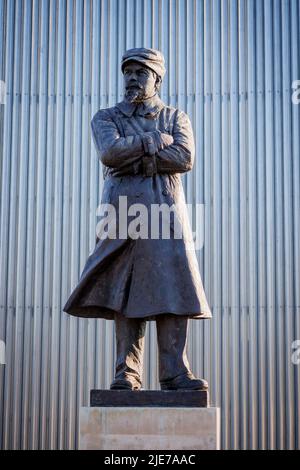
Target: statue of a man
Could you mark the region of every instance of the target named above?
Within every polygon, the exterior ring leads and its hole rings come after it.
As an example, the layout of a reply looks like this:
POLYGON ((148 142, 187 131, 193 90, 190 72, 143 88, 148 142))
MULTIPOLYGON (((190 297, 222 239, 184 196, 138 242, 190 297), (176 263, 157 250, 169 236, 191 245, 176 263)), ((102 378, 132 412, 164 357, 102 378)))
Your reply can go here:
POLYGON ((121 68, 124 76, 125 92, 124 100, 113 107, 99 110, 91 121, 92 134, 99 158, 103 165, 104 183, 101 203, 114 206, 115 212, 114 226, 117 237, 98 235, 94 251, 88 258, 78 284, 64 307, 65 312, 78 316, 110 319, 115 321, 117 355, 115 378, 110 388, 117 389, 139 390, 142 385, 142 366, 146 320, 156 320, 159 358, 159 379, 162 390, 207 390, 208 385, 205 380, 195 378, 191 371, 186 354, 188 318, 204 319, 212 317, 203 288, 194 247, 191 249, 191 231, 187 217, 187 209, 180 174, 191 170, 194 162, 194 138, 189 118, 184 112, 164 104, 159 97, 158 93, 165 71, 164 58, 161 52, 153 49, 135 48, 123 54, 121 68), (170 237, 164 237, 159 224, 159 236, 153 236, 151 230, 154 223, 153 208, 162 207, 175 207, 173 220, 171 212, 169 219, 170 237), (130 208, 147 208, 147 216, 141 224, 141 234, 148 225, 148 236, 131 236, 129 228, 133 221, 126 215, 134 215, 130 208), (181 237, 174 236, 179 223, 181 237), (124 237, 124 222, 128 232, 124 237))

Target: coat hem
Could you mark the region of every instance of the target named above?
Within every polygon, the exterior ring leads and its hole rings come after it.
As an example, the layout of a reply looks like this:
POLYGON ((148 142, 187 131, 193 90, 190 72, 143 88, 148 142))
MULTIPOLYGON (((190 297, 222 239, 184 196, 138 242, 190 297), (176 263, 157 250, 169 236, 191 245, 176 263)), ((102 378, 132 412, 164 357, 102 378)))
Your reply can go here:
POLYGON ((116 313, 124 316, 129 319, 139 318, 143 318, 146 320, 151 321, 155 320, 155 316, 166 314, 172 314, 180 316, 186 316, 192 319, 211 319, 212 315, 210 311, 190 312, 181 312, 166 308, 158 311, 150 312, 144 315, 138 316, 127 315, 115 309, 111 306, 88 306, 84 307, 79 307, 69 308, 68 311, 64 310, 65 313, 75 316, 79 317, 88 318, 95 318, 113 320, 116 313))

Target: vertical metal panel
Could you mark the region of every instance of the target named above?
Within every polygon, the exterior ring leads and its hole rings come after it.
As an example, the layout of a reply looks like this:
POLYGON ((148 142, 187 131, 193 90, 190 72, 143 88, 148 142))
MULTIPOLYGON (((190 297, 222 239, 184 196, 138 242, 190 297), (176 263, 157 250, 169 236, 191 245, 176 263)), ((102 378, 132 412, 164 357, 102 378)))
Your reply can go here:
MULTIPOLYGON (((182 177, 187 199, 196 215, 196 204, 205 204, 205 220, 190 221, 197 232, 204 230, 204 246, 197 253, 202 278, 214 316, 211 322, 192 321, 189 336, 189 357, 195 373, 209 379, 212 404, 221 407, 223 448, 300 449, 300 367, 291 362, 292 342, 300 337, 300 223, 299 106, 291 103, 292 81, 300 79, 299 26, 300 9, 298 0, 30 0, 2 1, 0 5, 0 78, 6 85, 6 104, 1 104, 0 127, 1 186, 0 267, 0 339, 6 341, 6 365, 0 365, 0 438, 2 448, 76 448, 78 444, 78 408, 87 404, 90 388, 108 387, 113 375, 115 348, 113 321, 72 318, 62 312, 62 307, 79 277, 87 257, 95 244, 96 214, 103 183, 103 175, 90 134, 90 119, 98 109, 113 105, 122 99, 123 92, 120 59, 125 49, 142 46, 159 48, 165 54, 167 73, 160 92, 164 102, 187 111, 194 127, 197 151, 194 170, 182 177)), ((147 327, 145 358, 145 387, 157 388, 157 351, 155 322, 147 327)))
MULTIPOLYGON (((276 328, 278 332, 282 332, 284 328, 284 314, 283 310, 284 300, 284 293, 283 272, 281 268, 284 262, 284 247, 282 242, 283 220, 283 180, 282 176, 283 172, 282 166, 283 150, 282 127, 282 101, 281 97, 277 91, 281 89, 282 85, 282 57, 277 53, 274 60, 274 75, 276 95, 274 101, 275 123, 275 185, 276 189, 275 198, 275 202, 277 214, 275 222, 276 233, 280 233, 276 243, 276 289, 278 310, 276 313, 276 328)), ((278 417, 277 428, 279 436, 279 440, 278 444, 281 449, 285 447, 285 437, 284 433, 285 423, 285 381, 283 380, 277 384, 277 403, 278 417)), ((281 36, 280 3, 278 2, 276 6, 276 10, 274 28, 274 45, 275 49, 280 47, 281 36)), ((278 365, 276 373, 280 373, 284 367, 284 343, 282 335, 278 335, 276 361, 278 365)))
MULTIPOLYGON (((292 177, 293 191, 293 211, 292 215, 294 227, 293 234, 300 234, 300 190, 298 178, 300 174, 300 140, 299 136, 300 122, 299 106, 292 106, 292 159, 293 173, 292 177)), ((291 23, 291 77, 299 76, 300 64, 299 44, 300 40, 300 24, 299 20, 300 12, 300 8, 299 3, 293 2, 290 9, 291 23)), ((294 304, 296 306, 294 314, 292 308, 292 315, 294 322, 294 337, 300 332, 300 291, 299 287, 300 283, 300 263, 294 263, 293 268, 294 304)), ((295 433, 293 445, 297 448, 300 448, 300 399, 295 404, 295 433)), ((300 397, 300 375, 299 370, 295 366, 293 371, 295 383, 294 392, 296 397, 300 397)), ((296 261, 300 259, 300 244, 297 236, 293 236, 293 248, 294 250, 293 257, 296 261)))
POLYGON ((221 364, 221 378, 220 376, 222 399, 223 445, 225 448, 229 446, 230 440, 230 402, 231 396, 230 389, 229 370, 228 366, 230 361, 230 327, 229 304, 229 281, 228 277, 229 257, 228 249, 229 229, 229 194, 230 188, 229 173, 230 125, 229 118, 230 114, 229 71, 229 48, 230 44, 229 29, 229 2, 222 2, 221 29, 221 68, 222 79, 221 82, 222 106, 221 112, 222 120, 222 142, 221 146, 222 152, 221 173, 222 215, 222 244, 220 248, 222 252, 222 265, 220 270, 222 277, 221 295, 223 307, 223 313, 221 322, 222 338, 222 342, 220 346, 221 364))
MULTIPOLYGON (((255 0, 248 2, 247 15, 247 33, 248 53, 247 57, 248 107, 248 163, 247 180, 249 195, 249 214, 247 231, 249 243, 248 286, 249 312, 249 358, 249 377, 251 377, 251 381, 249 385, 249 394, 252 402, 257 403, 259 394, 258 385, 258 340, 257 317, 258 308, 257 303, 257 272, 258 268, 257 245, 257 225, 256 221, 257 215, 256 203, 257 195, 257 157, 256 134, 257 125, 256 114, 256 63, 255 30, 256 26, 255 17, 255 0)), ((258 445, 258 433, 259 413, 258 406, 251 406, 249 412, 249 441, 248 446, 253 449, 257 449, 258 445)))

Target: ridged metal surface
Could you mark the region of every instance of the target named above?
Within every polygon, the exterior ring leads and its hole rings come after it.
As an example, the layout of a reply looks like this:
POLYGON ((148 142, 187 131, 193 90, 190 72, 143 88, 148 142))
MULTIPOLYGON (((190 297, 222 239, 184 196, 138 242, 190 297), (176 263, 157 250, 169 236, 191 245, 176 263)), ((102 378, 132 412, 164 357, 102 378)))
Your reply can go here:
MULTIPOLYGON (((120 60, 124 49, 142 46, 159 48, 165 54, 168 70, 160 95, 166 103, 187 111, 192 120, 197 146, 196 162, 193 171, 183 177, 188 202, 205 204, 204 247, 198 252, 200 270, 214 317, 212 321, 191 323, 189 353, 194 372, 210 382, 212 404, 222 407, 222 448, 300 448, 300 367, 291 362, 292 342, 300 337, 300 227, 299 106, 291 103, 292 81, 300 78, 300 8, 298 0, 212 0, 105 0, 101 1, 63 0, 0 0, 0 71, 6 87, 6 103, 1 105, 1 154, 0 339, 6 341, 6 366, 0 365, 0 440, 3 448, 76 448, 78 444, 78 410, 81 405, 88 405, 89 389, 108 387, 113 375, 114 351, 113 322, 74 319, 62 312, 62 307, 78 279, 87 257, 95 242, 96 211, 102 188, 102 173, 90 135, 90 118, 100 108, 111 106, 122 99, 122 78, 120 60)), ((155 324, 147 332, 145 387, 157 387, 157 366, 155 324)))

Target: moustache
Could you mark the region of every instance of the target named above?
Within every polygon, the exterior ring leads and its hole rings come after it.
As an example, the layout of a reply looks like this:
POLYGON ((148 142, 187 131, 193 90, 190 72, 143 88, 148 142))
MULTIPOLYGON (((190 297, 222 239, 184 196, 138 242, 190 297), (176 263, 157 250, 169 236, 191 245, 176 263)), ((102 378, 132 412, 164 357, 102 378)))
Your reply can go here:
POLYGON ((131 85, 127 85, 126 88, 127 89, 143 89, 143 87, 138 84, 129 84, 131 85))

